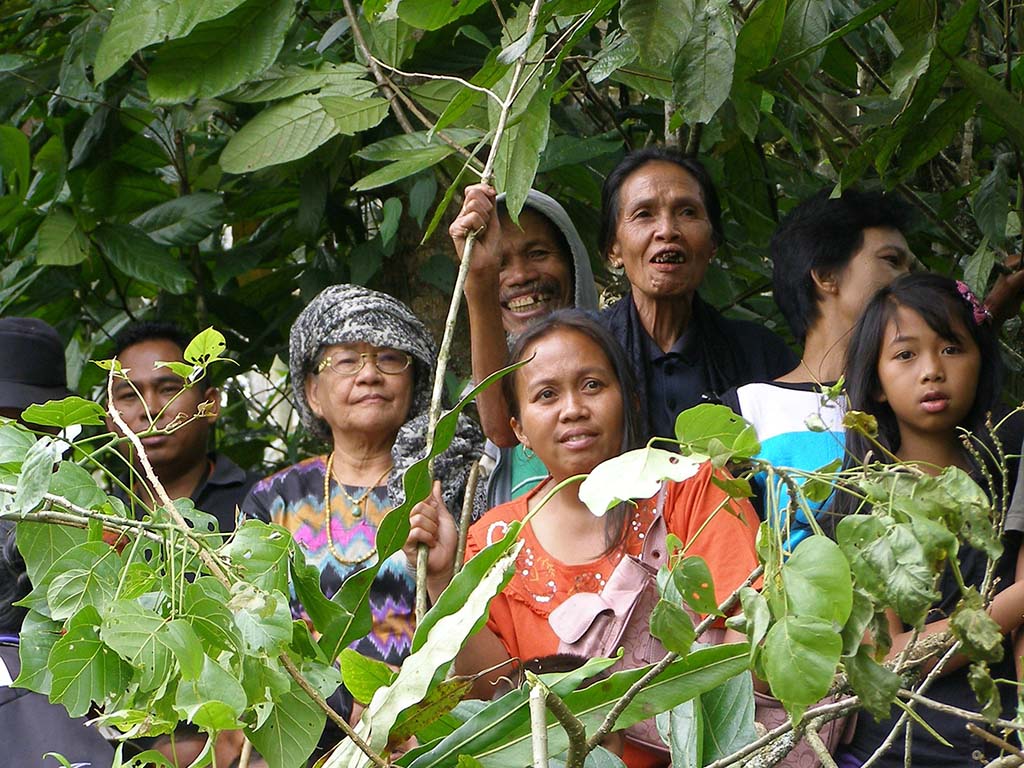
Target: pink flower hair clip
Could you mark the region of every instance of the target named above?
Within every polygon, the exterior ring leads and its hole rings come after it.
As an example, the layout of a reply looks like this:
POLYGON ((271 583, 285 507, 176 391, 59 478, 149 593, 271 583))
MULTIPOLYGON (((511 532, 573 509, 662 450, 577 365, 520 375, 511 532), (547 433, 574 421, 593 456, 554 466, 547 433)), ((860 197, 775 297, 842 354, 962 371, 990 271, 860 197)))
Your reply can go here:
POLYGON ((960 295, 971 307, 975 324, 980 325, 983 323, 992 321, 992 315, 990 311, 977 297, 964 281, 958 280, 956 282, 957 291, 960 295))

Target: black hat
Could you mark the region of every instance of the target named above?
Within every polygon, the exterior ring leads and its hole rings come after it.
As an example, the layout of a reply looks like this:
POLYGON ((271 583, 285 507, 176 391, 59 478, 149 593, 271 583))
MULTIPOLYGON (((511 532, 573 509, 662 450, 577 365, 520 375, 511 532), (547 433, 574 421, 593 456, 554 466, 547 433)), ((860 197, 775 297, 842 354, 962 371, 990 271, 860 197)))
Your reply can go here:
POLYGON ((0 319, 0 408, 14 408, 20 411, 33 404, 64 398, 73 394, 67 387, 64 347, 55 329, 45 322, 35 318, 10 317, 0 319))

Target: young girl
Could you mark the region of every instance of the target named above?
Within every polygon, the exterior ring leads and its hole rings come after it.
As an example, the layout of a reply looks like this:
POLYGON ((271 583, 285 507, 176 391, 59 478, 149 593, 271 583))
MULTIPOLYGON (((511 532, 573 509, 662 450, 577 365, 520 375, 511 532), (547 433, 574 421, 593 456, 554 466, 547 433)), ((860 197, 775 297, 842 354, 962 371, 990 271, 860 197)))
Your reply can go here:
MULTIPOLYGON (((492 509, 470 529, 467 558, 503 536, 510 522, 524 518, 562 479, 593 470, 595 466, 635 446, 637 418, 629 369, 622 351, 606 331, 581 312, 566 309, 537 322, 517 340, 511 359, 530 361, 503 381, 512 413, 511 425, 521 442, 541 459, 551 475, 528 495, 492 509)), ((522 531, 524 543, 510 585, 492 601, 487 627, 471 638, 455 663, 459 674, 472 674, 511 658, 525 660, 557 654, 561 641, 549 621, 552 612, 574 594, 599 592, 624 555, 639 556, 654 517, 655 499, 622 505, 602 518, 596 517, 580 502, 577 483, 559 490, 522 531)), ((745 581, 757 563, 754 542, 758 521, 748 501, 733 501, 719 511, 726 497, 711 481, 713 471, 708 463, 689 481, 667 484, 662 511, 667 530, 691 545, 687 554, 703 556, 711 571, 719 602, 745 581)), ((436 498, 413 509, 407 556, 415 563, 415 541, 430 545, 428 592, 434 599, 450 581, 457 535, 450 517, 436 498)), ((666 765, 669 758, 627 740, 623 759, 628 767, 666 765)), ((482 698, 490 698, 492 687, 486 683, 475 692, 482 698)), ((508 673, 501 669, 491 679, 508 673)))
MULTIPOLYGON (((897 459, 935 476, 948 466, 960 467, 984 485, 983 474, 961 442, 961 427, 986 440, 985 417, 995 407, 999 384, 999 358, 990 316, 964 285, 934 274, 913 274, 901 277, 874 296, 854 330, 846 362, 847 388, 850 408, 870 413, 878 420, 878 442, 897 459)), ((1018 580, 1021 570, 1020 531, 1008 531, 996 573, 998 593, 988 611, 1006 636, 1003 660, 990 666, 993 679, 1017 679, 1009 637, 1024 619, 1024 581, 1018 580)), ((996 755, 999 750, 967 732, 962 718, 919 706, 917 710, 924 720, 954 746, 950 750, 917 725, 914 729, 911 750, 915 766, 961 766, 974 764, 973 751, 996 755)), ((902 712, 894 706, 890 718, 879 723, 862 711, 852 743, 838 761, 841 768, 859 767, 880 747, 902 712)), ((979 706, 968 682, 966 660, 962 657, 948 664, 926 692, 929 698, 977 712, 979 706)), ((932 607, 923 634, 946 631, 950 614, 962 595, 948 567, 939 583, 940 600, 932 607)), ((957 557, 966 584, 980 587, 984 578, 986 555, 962 543, 957 557)), ((859 463, 871 452, 872 461, 891 460, 864 437, 851 431, 846 434, 851 461, 859 463)), ((893 643, 890 658, 898 656, 913 634, 891 611, 889 621, 893 643)), ((904 766, 904 740, 902 732, 876 766, 904 766)), ((1012 686, 1000 686, 1003 716, 1013 717, 1017 694, 1012 686)), ((855 512, 858 503, 850 494, 839 495, 836 512, 855 512)), ((987 488, 993 498, 1010 492, 1009 488, 987 488)))

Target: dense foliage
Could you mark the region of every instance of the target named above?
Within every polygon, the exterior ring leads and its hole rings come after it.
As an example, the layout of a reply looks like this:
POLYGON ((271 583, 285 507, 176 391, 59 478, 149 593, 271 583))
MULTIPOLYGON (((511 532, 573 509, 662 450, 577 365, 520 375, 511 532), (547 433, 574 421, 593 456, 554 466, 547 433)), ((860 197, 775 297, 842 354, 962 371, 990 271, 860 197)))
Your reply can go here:
MULTIPOLYGON (((121 0, 114 8, 46 0, 11 0, 0 4, 0 314, 38 314, 70 338, 71 382, 85 391, 101 386, 105 373, 85 361, 104 356, 108 337, 130 317, 155 315, 222 329, 241 367, 268 370, 299 307, 326 283, 348 280, 386 289, 434 319, 451 290, 454 268, 438 225, 459 190, 484 165, 518 59, 528 76, 514 97, 508 130, 494 152, 496 183, 516 206, 532 183, 564 201, 586 237, 595 233, 600 178, 625 149, 653 141, 675 143, 705 159, 724 193, 728 241, 703 288, 712 303, 779 326, 767 288, 766 244, 779 217, 797 200, 825 186, 868 182, 902 190, 922 212, 914 249, 924 264, 985 288, 1003 252, 1018 248, 1024 205, 1022 80, 1016 55, 1024 20, 1014 3, 804 0, 552 0, 540 4, 539 35, 526 35, 528 7, 497 0, 371 0, 121 0)), ((101 702, 107 720, 128 730, 165 731, 184 717, 211 731, 240 725, 275 767, 300 764, 324 723, 318 698, 337 683, 334 656, 368 627, 365 593, 373 568, 350 578, 336 600, 327 601, 284 530, 249 522, 225 545, 209 533, 210 518, 182 503, 160 505, 146 521, 134 521, 89 475, 103 451, 88 431, 64 459, 53 441, 9 423, 0 427, 0 515, 20 518, 19 539, 34 584, 20 682, 80 713, 101 702), (320 639, 287 615, 289 578, 308 607, 320 639), (121 552, 102 543, 102 529, 127 535, 121 552)), ((699 734, 729 733, 733 758, 749 744, 749 692, 720 685, 751 666, 769 680, 795 721, 834 685, 849 685, 869 711, 883 712, 913 677, 911 669, 887 670, 859 640, 890 606, 909 624, 921 625, 937 574, 961 537, 993 556, 999 544, 981 534, 1001 521, 1004 500, 991 505, 960 472, 932 480, 869 468, 852 480, 877 511, 784 559, 775 536, 762 537, 766 589, 739 593, 749 643, 691 651, 680 639, 699 634, 685 611, 664 608, 653 629, 678 650, 630 708, 612 709, 641 672, 624 673, 580 691, 581 672, 543 681, 592 734, 611 712, 620 726, 656 711, 668 711, 677 764, 724 764, 728 751, 699 734)), ((360 657, 342 655, 343 673, 370 705, 359 730, 374 755, 387 754, 388 740, 416 732, 423 746, 402 759, 407 765, 521 765, 528 761, 530 728, 526 688, 478 712, 441 717, 463 692, 441 674, 507 574, 512 535, 464 570, 417 630, 413 655, 397 676, 360 657)), ((749 428, 718 409, 683 420, 686 449, 721 461, 746 461, 758 448, 749 428)), ((236 459, 255 464, 275 432, 251 402, 230 412, 225 431, 236 459)), ((665 604, 708 611, 701 565, 680 556, 661 581, 665 604)), ((987 596, 967 592, 954 639, 978 661, 993 655, 993 630, 980 607, 987 596)), ((102 407, 80 399, 36 410, 39 424, 99 426, 102 407)), ((377 540, 382 560, 405 540, 407 506, 387 517, 377 540)), ((350 739, 328 762, 356 766, 371 761, 350 739)), ((425 462, 406 477, 410 501, 427 495, 425 462)), ((1020 318, 1008 325, 1007 358, 1020 370, 1020 318)), ((972 676, 983 699, 994 687, 980 664, 972 676)), ((568 729, 551 725, 551 752, 566 746, 568 729)), ((438 427, 437 451, 450 439, 451 415, 438 427)), ((288 432, 282 462, 298 454, 296 433, 288 432)), ((808 496, 828 488, 827 474, 804 486, 808 496)), ((199 347, 220 349, 208 335, 199 347)), ((730 492, 747 493, 743 477, 730 492)))

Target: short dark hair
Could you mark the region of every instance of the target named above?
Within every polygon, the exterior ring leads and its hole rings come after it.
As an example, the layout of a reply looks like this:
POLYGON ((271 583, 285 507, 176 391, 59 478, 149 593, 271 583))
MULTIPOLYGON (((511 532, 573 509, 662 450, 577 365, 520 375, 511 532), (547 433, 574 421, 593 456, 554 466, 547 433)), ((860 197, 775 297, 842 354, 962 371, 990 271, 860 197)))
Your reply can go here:
MULTIPOLYGON (((640 417, 638 400, 631 394, 638 392, 628 360, 620 345, 610 333, 588 313, 578 309, 559 309, 531 324, 516 340, 510 352, 510 363, 522 361, 527 348, 536 342, 560 330, 571 330, 583 334, 595 342, 610 362, 622 395, 623 429, 621 453, 638 447, 641 443, 640 417)), ((609 550, 618 544, 624 534, 624 525, 628 508, 623 502, 608 512, 605 517, 606 539, 609 550)), ((515 385, 518 369, 502 378, 503 391, 512 416, 519 419, 521 411, 515 385)))
MULTIPOLYGON (((167 341, 172 343, 184 352, 190 340, 180 326, 170 322, 145 320, 130 323, 123 328, 114 336, 114 348, 113 357, 119 357, 127 348, 149 341, 167 341)), ((205 375, 200 379, 196 380, 191 386, 208 386, 207 376, 205 375)))
POLYGON ((711 176, 701 162, 695 158, 685 156, 676 151, 662 147, 652 146, 627 153, 606 178, 602 187, 601 210, 601 226, 598 245, 602 256, 607 257, 616 235, 618 217, 621 205, 620 196, 621 187, 632 174, 643 166, 653 162, 665 162, 677 165, 697 181, 712 230, 712 238, 715 245, 720 247, 724 242, 720 199, 711 176))
MULTIPOLYGON (((849 407, 873 415, 878 423, 878 442, 893 454, 901 448, 898 422, 889 404, 878 400, 882 385, 878 375, 878 362, 887 325, 901 306, 918 314, 936 334, 949 341, 962 342, 957 329, 963 327, 978 347, 980 354, 979 378, 974 402, 961 426, 984 440, 987 434, 986 417, 997 403, 1001 377, 1001 365, 995 332, 990 321, 977 323, 971 305, 962 297, 954 280, 937 274, 922 272, 902 276, 876 294, 869 303, 853 331, 848 348, 846 363, 846 389, 849 407)), ((873 446, 861 435, 849 430, 845 439, 851 465, 859 465, 873 446)))
POLYGON ((839 272, 848 264, 863 244, 863 233, 866 228, 882 227, 905 231, 913 220, 912 209, 900 196, 876 191, 848 189, 839 197, 831 198, 829 190, 824 190, 798 204, 780 224, 771 240, 771 255, 773 263, 773 292, 775 301, 799 343, 803 343, 810 327, 820 316, 813 273, 823 274, 839 272))
MULTIPOLYGON (((12 521, 0 520, 0 632, 18 634, 28 609, 12 605, 28 595, 31 590, 31 586, 24 561, 16 546, 15 539, 16 526, 12 521)), ((32 523, 22 523, 27 525, 32 523)))

